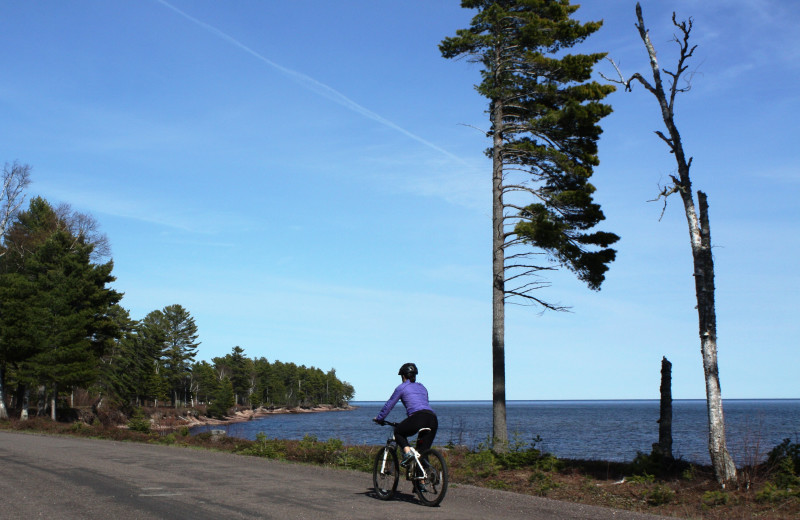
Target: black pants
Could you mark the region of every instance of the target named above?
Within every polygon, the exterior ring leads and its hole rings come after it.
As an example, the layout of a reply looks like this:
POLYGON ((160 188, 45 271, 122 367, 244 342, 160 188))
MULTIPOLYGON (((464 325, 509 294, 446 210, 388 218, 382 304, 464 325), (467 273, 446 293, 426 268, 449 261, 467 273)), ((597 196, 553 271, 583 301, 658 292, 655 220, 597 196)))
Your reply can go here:
POLYGON ((417 443, 417 449, 420 453, 431 447, 438 429, 438 418, 432 411, 424 410, 410 415, 395 428, 394 435, 398 445, 402 448, 410 446, 407 438, 419 432, 417 443), (423 428, 430 428, 430 431, 418 431, 423 428))

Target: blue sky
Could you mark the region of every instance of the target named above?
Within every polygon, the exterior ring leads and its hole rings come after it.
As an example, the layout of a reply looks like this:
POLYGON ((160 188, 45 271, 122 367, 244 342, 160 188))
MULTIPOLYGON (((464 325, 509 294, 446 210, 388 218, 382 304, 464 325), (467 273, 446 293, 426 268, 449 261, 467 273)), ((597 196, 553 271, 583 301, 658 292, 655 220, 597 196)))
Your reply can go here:
MULTIPOLYGON (((404 361, 416 362, 433 399, 491 399, 490 165, 485 156, 486 102, 472 88, 480 80, 478 65, 440 58, 437 43, 468 25, 472 15, 455 0, 393 1, 117 0, 111 2, 42 0, 35 2, 0 2, 0 160, 31 164, 34 182, 29 192, 92 214, 110 238, 122 304, 138 319, 169 304, 182 304, 196 318, 202 343, 197 358, 209 360, 241 345, 247 355, 331 369, 355 386, 357 400, 384 400, 397 382, 396 370, 404 361)), ((677 100, 677 121, 693 163, 693 184, 708 193, 716 266, 719 357, 723 398, 798 398, 799 328, 797 317, 800 171, 797 139, 800 3, 768 0, 648 1, 641 3, 663 68, 674 67, 671 12, 694 19, 693 89, 677 100)), ((607 219, 600 228, 621 235, 617 256, 601 292, 591 292, 566 272, 554 274, 539 297, 571 307, 570 313, 546 313, 510 306, 505 327, 508 399, 657 398, 661 356, 672 360, 675 398, 704 398, 688 231, 679 199, 671 199, 661 220, 662 203, 649 202, 675 170, 674 161, 653 131, 662 128, 654 98, 639 87, 609 96, 615 112, 605 119, 594 183, 607 219)), ((634 1, 586 0, 575 16, 582 21, 604 19, 604 27, 576 51, 608 51, 626 74, 648 71, 647 56, 635 29, 634 1)))

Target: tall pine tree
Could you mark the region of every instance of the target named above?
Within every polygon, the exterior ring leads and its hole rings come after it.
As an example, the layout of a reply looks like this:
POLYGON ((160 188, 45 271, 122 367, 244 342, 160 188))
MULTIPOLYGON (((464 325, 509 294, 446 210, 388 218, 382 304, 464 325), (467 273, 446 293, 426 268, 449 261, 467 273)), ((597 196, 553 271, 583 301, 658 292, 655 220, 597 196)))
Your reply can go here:
POLYGON ((161 356, 164 372, 164 376, 169 385, 171 393, 172 404, 175 408, 180 401, 186 403, 190 389, 190 380, 191 366, 195 359, 199 345, 198 338, 198 330, 194 319, 187 310, 177 303, 164 308, 162 312, 163 320, 162 324, 163 330, 166 334, 164 346, 161 356))
POLYGON ((477 10, 469 28, 458 30, 456 36, 444 39, 439 47, 445 58, 466 57, 482 65, 482 80, 475 89, 488 100, 489 128, 487 135, 493 143, 486 153, 492 159, 493 213, 493 435, 496 448, 502 450, 507 446, 505 364, 505 302, 510 299, 548 309, 562 308, 537 297, 535 290, 545 286, 540 277, 540 272, 565 266, 592 289, 599 290, 615 251, 608 247, 619 239, 615 234, 589 231, 605 217, 592 197, 595 188, 588 182, 597 163, 597 141, 601 132, 598 121, 611 112, 611 108, 601 102, 614 88, 591 81, 592 68, 605 54, 568 54, 564 51, 578 44, 601 27, 601 22, 581 23, 570 18, 579 7, 570 5, 568 0, 462 0, 462 7, 477 10), (552 262, 542 266, 534 259, 544 252, 552 262))
POLYGON ((100 360, 119 335, 119 327, 111 314, 122 295, 107 286, 115 280, 111 273, 114 263, 94 264, 91 260, 93 245, 87 242, 85 236, 72 234, 44 199, 34 198, 27 212, 21 213, 8 232, 6 238, 7 253, 3 259, 4 271, 0 285, 4 294, 2 319, 3 325, 2 344, 14 346, 18 380, 25 385, 44 384, 51 388, 51 415, 55 419, 59 388, 78 386, 87 387, 97 383, 100 375, 100 360))

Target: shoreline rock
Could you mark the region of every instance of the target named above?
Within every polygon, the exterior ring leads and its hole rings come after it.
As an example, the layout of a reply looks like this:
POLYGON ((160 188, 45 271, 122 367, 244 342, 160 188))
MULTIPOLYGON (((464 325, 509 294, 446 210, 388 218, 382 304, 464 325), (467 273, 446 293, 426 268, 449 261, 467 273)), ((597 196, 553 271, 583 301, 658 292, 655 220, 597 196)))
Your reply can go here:
POLYGON ((314 407, 294 407, 290 408, 282 407, 275 407, 237 410, 233 415, 228 416, 224 419, 220 419, 203 416, 182 416, 179 418, 180 426, 187 426, 190 428, 207 425, 224 425, 249 421, 255 419, 271 415, 288 414, 318 413, 322 412, 345 411, 355 410, 355 407, 348 405, 341 407, 335 407, 331 405, 321 405, 314 407))

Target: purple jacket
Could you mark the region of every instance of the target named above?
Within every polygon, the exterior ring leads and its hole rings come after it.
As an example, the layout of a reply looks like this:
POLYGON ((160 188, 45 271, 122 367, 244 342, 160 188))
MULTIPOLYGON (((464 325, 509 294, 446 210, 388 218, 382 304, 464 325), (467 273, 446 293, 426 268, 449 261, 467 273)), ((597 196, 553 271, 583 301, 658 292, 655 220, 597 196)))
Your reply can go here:
POLYGON ((396 388, 375 419, 379 421, 385 419, 399 400, 401 400, 406 409, 407 416, 422 410, 426 410, 433 411, 429 405, 427 389, 420 383, 405 381, 396 388))

